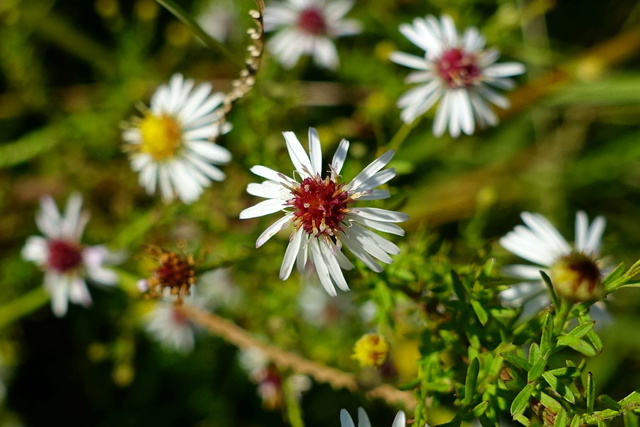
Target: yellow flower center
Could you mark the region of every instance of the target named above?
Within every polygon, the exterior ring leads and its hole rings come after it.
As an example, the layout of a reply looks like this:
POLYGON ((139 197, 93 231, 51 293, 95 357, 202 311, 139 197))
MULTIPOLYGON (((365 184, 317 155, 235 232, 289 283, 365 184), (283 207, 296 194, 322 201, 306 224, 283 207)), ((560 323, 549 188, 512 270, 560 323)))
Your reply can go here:
POLYGON ((384 363, 388 355, 389 350, 389 346, 385 338, 378 334, 369 333, 371 334, 366 334, 359 339, 354 346, 352 358, 357 360, 361 366, 365 367, 369 366, 374 367, 379 367, 384 363))
POLYGON ((182 134, 180 126, 173 117, 166 115, 157 116, 152 114, 148 114, 143 118, 139 127, 142 138, 142 142, 140 148, 141 152, 150 154, 154 161, 162 161, 174 157, 175 153, 182 143, 182 134))

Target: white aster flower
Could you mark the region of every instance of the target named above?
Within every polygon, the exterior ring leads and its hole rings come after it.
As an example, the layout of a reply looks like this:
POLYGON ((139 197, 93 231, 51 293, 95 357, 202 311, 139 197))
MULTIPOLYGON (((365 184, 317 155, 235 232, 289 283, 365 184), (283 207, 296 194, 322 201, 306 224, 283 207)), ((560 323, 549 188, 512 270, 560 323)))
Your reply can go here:
POLYGON ((334 285, 344 291, 349 290, 341 269, 352 269, 353 265, 342 252, 343 244, 367 266, 377 272, 383 271, 375 258, 385 263, 392 263, 391 255, 398 255, 399 249, 396 245, 373 232, 369 228, 401 236, 405 233, 396 223, 408 220, 407 214, 376 208, 359 208, 351 206, 358 200, 377 200, 389 197, 389 191, 374 189, 395 177, 395 169, 383 169, 393 157, 394 151, 388 151, 370 164, 348 184, 339 181, 341 171, 350 143, 346 140, 342 140, 329 166, 329 175, 323 178, 323 165, 321 147, 318 135, 314 128, 309 128, 309 156, 293 132, 283 132, 289 154, 300 182, 272 169, 258 165, 251 169, 252 173, 267 179, 262 183, 252 183, 246 188, 249 194, 268 199, 240 212, 240 219, 252 218, 283 211, 285 215, 267 228, 257 240, 256 246, 260 247, 276 233, 290 225, 294 227, 280 270, 280 279, 288 278, 296 261, 298 272, 304 272, 308 261, 313 265, 325 290, 332 296, 337 295, 334 285))
MULTIPOLYGON (((527 317, 550 305, 550 296, 540 277, 541 270, 551 277, 556 292, 560 295, 573 300, 586 301, 597 299, 601 293, 601 272, 599 259, 602 235, 606 224, 604 217, 598 216, 590 225, 586 214, 581 211, 576 213, 575 242, 572 246, 544 216, 538 213, 522 212, 521 217, 526 226, 520 225, 500 239, 500 244, 514 254, 531 262, 536 265, 512 265, 504 267, 503 272, 507 275, 524 281, 500 293, 500 298, 510 307, 523 307, 523 317, 527 317)), ((604 323, 611 319, 600 301, 591 307, 591 316, 604 323)))
POLYGON ((312 55, 316 64, 320 67, 336 70, 339 64, 338 54, 332 39, 342 36, 353 35, 360 32, 360 26, 357 21, 342 19, 352 7, 355 1, 349 0, 289 0, 285 2, 273 2, 265 7, 264 20, 265 32, 280 29, 268 42, 267 46, 270 51, 274 53, 285 68, 292 68, 302 55, 312 55))
POLYGON ((484 50, 485 40, 474 26, 466 29, 460 36, 451 17, 444 14, 440 20, 431 15, 424 18, 415 18, 412 25, 402 24, 399 28, 401 33, 417 46, 425 50, 424 58, 400 52, 393 52, 390 58, 394 62, 419 71, 410 73, 406 79, 406 83, 422 83, 403 95, 398 102, 398 107, 402 109, 401 117, 404 122, 410 123, 430 109, 436 102, 441 101, 434 120, 433 131, 436 136, 441 136, 448 125, 449 133, 454 137, 458 137, 461 131, 469 135, 473 133, 477 123, 481 128, 488 125, 495 126, 498 121, 488 102, 505 109, 509 107, 509 100, 491 88, 510 89, 514 86, 513 80, 507 77, 521 74, 526 70, 523 65, 515 62, 495 64, 500 54, 497 49, 484 50))
POLYGON ((219 108, 225 97, 222 93, 213 93, 211 84, 205 83, 194 86, 194 81, 190 79, 185 80, 181 74, 175 74, 167 85, 161 85, 152 96, 149 110, 145 109, 143 118, 135 118, 127 124, 122 136, 126 144, 125 149, 131 152, 130 157, 132 169, 139 172, 139 182, 149 194, 154 194, 158 185, 165 203, 172 201, 176 194, 185 203, 192 203, 199 198, 204 188, 212 181, 223 181, 226 175, 214 165, 225 164, 231 160, 230 151, 210 141, 230 130, 231 125, 227 123, 222 124, 224 117, 219 108))
MULTIPOLYGON (((340 415, 341 427, 356 427, 350 415, 345 409, 341 409, 340 415)), ((358 408, 358 427, 371 427, 371 424, 366 413, 363 408, 358 408)), ((391 427, 406 427, 406 419, 405 415, 403 411, 399 411, 394 419, 391 427)), ((429 427, 426 423, 424 427, 429 427)))
MULTIPOLYGON (((193 350, 195 339, 195 326, 188 318, 181 309, 179 305, 176 305, 173 301, 163 300, 155 303, 153 309, 144 315, 145 330, 151 337, 165 347, 184 354, 191 352, 193 350)), ((193 293, 184 298, 184 302, 190 305, 201 306, 197 299, 193 297, 193 293)))
POLYGON ((117 276, 114 271, 104 268, 103 264, 114 260, 113 255, 103 246, 84 246, 80 241, 84 228, 89 219, 89 214, 81 211, 82 205, 82 197, 74 193, 68 200, 64 215, 61 215, 52 197, 46 196, 41 199, 41 209, 36 218, 37 227, 46 237, 36 236, 29 237, 22 251, 23 259, 34 262, 45 272, 43 284, 52 297, 52 310, 56 316, 61 317, 67 313, 68 301, 88 307, 92 301, 84 278, 106 285, 116 284, 117 276))

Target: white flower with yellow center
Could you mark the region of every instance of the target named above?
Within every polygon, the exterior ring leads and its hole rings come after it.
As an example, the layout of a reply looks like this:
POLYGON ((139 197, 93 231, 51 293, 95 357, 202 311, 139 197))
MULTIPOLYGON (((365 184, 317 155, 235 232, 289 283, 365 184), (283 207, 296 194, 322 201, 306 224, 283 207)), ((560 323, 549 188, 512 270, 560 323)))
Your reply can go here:
MULTIPOLYGON (((520 225, 500 239, 500 244, 509 251, 535 264, 536 265, 510 265, 503 269, 504 274, 524 281, 500 293, 500 298, 508 305, 514 307, 523 307, 523 317, 528 317, 551 304, 549 294, 540 277, 540 270, 550 275, 556 294, 571 301, 595 301, 602 296, 602 277, 600 257, 601 242, 606 223, 604 217, 599 216, 590 225, 586 214, 581 211, 576 213, 575 242, 572 246, 545 217, 538 213, 522 212, 521 217, 525 225, 520 225)), ((608 322, 610 318, 601 302, 591 306, 591 316, 602 322, 608 322)))
POLYGON ((132 168, 139 173, 139 182, 149 194, 155 194, 157 186, 165 202, 171 202, 176 196, 185 203, 192 203, 199 198, 204 188, 214 181, 223 181, 226 175, 215 165, 227 164, 232 157, 228 150, 211 141, 232 129, 231 125, 223 122, 224 116, 219 108, 226 96, 221 93, 213 93, 211 84, 205 83, 195 86, 194 81, 190 79, 185 80, 181 74, 175 74, 167 85, 160 86, 152 96, 149 109, 144 111, 144 117, 134 119, 126 125, 123 135, 127 150, 130 154, 132 168))
POLYGON ((30 236, 22 251, 22 257, 26 260, 34 262, 45 272, 44 286, 51 295, 52 309, 57 318, 66 315, 69 301, 88 307, 92 301, 84 278, 88 278, 95 282, 107 285, 115 285, 118 275, 112 270, 104 268, 103 264, 116 261, 116 257, 103 246, 87 246, 79 242, 90 215, 82 210, 82 197, 75 193, 69 198, 64 215, 61 215, 53 199, 48 196, 42 198, 40 211, 36 217, 37 226, 45 236, 30 236))
POLYGON ((413 24, 401 24, 400 31, 406 38, 425 51, 424 56, 416 56, 401 52, 393 52, 390 58, 393 62, 418 70, 409 74, 406 83, 422 83, 399 98, 398 105, 402 110, 401 117, 404 122, 410 123, 430 109, 436 102, 440 101, 434 120, 433 131, 436 136, 441 136, 448 127, 451 136, 458 137, 461 131, 469 135, 474 132, 476 121, 479 126, 496 125, 498 121, 488 102, 505 109, 509 107, 509 100, 491 88, 510 89, 514 86, 514 81, 508 77, 521 74, 526 70, 523 65, 515 62, 495 64, 500 54, 496 49, 485 50, 485 40, 473 26, 469 28, 460 36, 451 17, 445 15, 439 20, 433 16, 414 19, 413 24))
POLYGON ((316 64, 321 67, 335 70, 339 64, 338 54, 332 39, 339 37, 360 33, 360 25, 357 21, 343 19, 346 14, 353 6, 354 2, 350 0, 289 0, 285 2, 272 2, 265 8, 264 19, 265 31, 278 30, 274 37, 270 39, 267 45, 268 49, 275 54, 278 59, 285 68, 292 68, 302 55, 312 55, 316 64))
POLYGON ((285 215, 267 228, 257 240, 256 244, 258 248, 279 231, 291 225, 294 229, 280 269, 280 279, 288 278, 296 261, 299 273, 305 272, 308 261, 314 267, 325 290, 332 296, 336 295, 335 285, 343 291, 349 290, 341 269, 352 269, 353 265, 342 252, 343 244, 367 266, 378 273, 383 270, 376 260, 386 263, 392 263, 391 255, 397 255, 400 248, 368 228, 401 236, 405 233, 397 224, 408 219, 407 214, 378 208, 354 207, 355 202, 361 200, 377 200, 389 197, 389 191, 374 189, 396 176, 393 168, 383 169, 392 159, 394 152, 388 151, 370 164, 348 184, 340 181, 340 175, 350 143, 346 140, 342 140, 330 164, 328 176, 323 177, 322 151, 318 135, 314 128, 309 128, 309 153, 308 155, 293 132, 283 132, 289 154, 300 181, 264 166, 255 166, 250 170, 267 181, 249 184, 246 191, 250 194, 268 199, 240 212, 240 219, 259 217, 280 211, 285 215))

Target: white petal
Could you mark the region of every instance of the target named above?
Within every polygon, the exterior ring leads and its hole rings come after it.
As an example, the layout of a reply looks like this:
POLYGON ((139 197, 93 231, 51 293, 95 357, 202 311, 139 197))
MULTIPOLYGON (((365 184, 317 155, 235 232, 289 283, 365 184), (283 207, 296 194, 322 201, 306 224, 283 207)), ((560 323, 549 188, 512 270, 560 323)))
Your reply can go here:
POLYGON ((523 279, 534 280, 541 280, 540 270, 545 271, 545 269, 539 266, 526 265, 518 264, 513 265, 509 265, 502 268, 501 271, 505 276, 523 279))
POLYGON ((404 236, 405 232, 402 228, 394 224, 386 222, 382 222, 356 216, 357 215, 347 215, 344 220, 357 222, 375 230, 397 235, 400 236, 404 236))
POLYGON ((256 246, 257 248, 263 245, 267 241, 275 234, 283 229, 288 226, 292 219, 292 215, 286 215, 279 219, 267 228, 258 238, 256 242, 256 246))
POLYGON ((248 184, 246 191, 250 194, 255 196, 260 197, 271 199, 278 199, 285 200, 291 197, 291 193, 287 190, 279 183, 272 181, 265 181, 262 183, 252 183, 248 184))
POLYGON ((379 208, 363 207, 361 208, 356 208, 352 209, 352 213, 360 217, 371 219, 376 221, 393 222, 403 222, 409 219, 408 215, 403 213, 379 208))
POLYGON ((343 232, 339 232, 338 234, 341 242, 359 259, 368 267, 372 270, 379 273, 383 271, 381 266, 365 251, 355 239, 352 240, 350 236, 343 232))
POLYGON ((259 165, 251 167, 250 171, 256 175, 265 178, 269 180, 283 183, 287 183, 292 181, 294 181, 287 177, 283 174, 267 167, 259 165))
POLYGON ((389 163, 395 154, 395 150, 389 150, 375 160, 359 173, 346 187, 347 190, 355 190, 359 188, 362 184, 364 182, 375 174, 381 169, 389 163))
POLYGON ((544 240, 549 243, 556 253, 552 255, 557 256, 569 253, 571 249, 568 243, 551 223, 541 214, 534 214, 527 212, 522 212, 521 217, 527 226, 544 240))
POLYGON ((592 223, 590 227, 589 232, 588 239, 584 248, 584 250, 591 254, 595 255, 599 254, 601 245, 602 235, 606 226, 606 221, 604 217, 598 216, 592 223))
POLYGON ((309 146, 309 151, 311 164, 313 173, 318 175, 322 175, 322 151, 317 129, 310 127, 308 132, 309 146))
POLYGON ((82 305, 86 307, 90 306, 92 301, 87 286, 86 282, 80 277, 77 276, 72 279, 70 283, 69 296, 69 300, 74 303, 82 305))
POLYGON ((431 68, 429 63, 423 58, 425 57, 420 57, 402 52, 397 51, 391 53, 389 57, 390 60, 396 63, 413 69, 424 70, 428 70, 431 68))
POLYGON ((588 229, 589 227, 587 215, 584 211, 580 211, 576 213, 575 232, 575 243, 576 249, 580 251, 585 252, 587 240, 588 229))
POLYGON ((403 411, 399 411, 394 419, 392 426, 393 427, 405 427, 406 423, 406 420, 405 415, 403 411))
POLYGON ((311 176, 313 169, 309 158, 299 141, 293 132, 288 131, 283 133, 288 151, 293 164, 297 171, 305 178, 311 176))
POLYGON ((340 413, 340 417, 341 427, 355 427, 355 424, 354 424, 352 419, 348 413, 345 409, 341 409, 340 413))
POLYGON ((285 207, 285 205, 282 200, 272 199, 268 199, 257 204, 251 207, 245 209, 240 213, 239 218, 244 219, 253 218, 263 216, 280 211, 285 207))
POLYGON ((341 269, 337 261, 336 256, 332 251, 332 248, 324 241, 318 241, 318 246, 328 268, 331 277, 334 283, 343 291, 349 291, 349 288, 347 284, 341 269))
POLYGON ((280 280, 286 280, 290 276, 295 260, 299 256, 304 234, 307 234, 301 226, 291 237, 289 245, 287 246, 281 267, 279 274, 280 280))
POLYGON ((326 264, 324 259, 321 254, 318 245, 318 241, 315 237, 309 240, 309 244, 311 259, 321 283, 328 294, 332 296, 336 296, 337 294, 330 275, 329 270, 326 264))
POLYGON ((332 169, 335 173, 339 175, 344 164, 350 144, 346 139, 342 139, 333 157, 332 162, 332 169))
POLYGON ((521 74, 525 72, 526 70, 525 66, 520 63, 513 62, 509 63, 505 63, 495 64, 490 66, 486 68, 482 71, 483 75, 492 78, 513 76, 521 74))
POLYGON ((358 410, 358 427, 371 427, 370 421, 366 413, 363 408, 359 407, 358 410))

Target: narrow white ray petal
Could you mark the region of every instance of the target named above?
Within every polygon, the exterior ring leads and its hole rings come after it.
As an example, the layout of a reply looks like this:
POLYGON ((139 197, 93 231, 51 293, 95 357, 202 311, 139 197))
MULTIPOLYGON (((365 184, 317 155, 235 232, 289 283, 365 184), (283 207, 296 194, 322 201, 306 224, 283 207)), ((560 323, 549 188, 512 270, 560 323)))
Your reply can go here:
POLYGON ((348 0, 350 1, 336 1, 330 2, 325 4, 324 12, 326 17, 329 22, 333 22, 341 20, 354 5, 354 1, 348 0))
POLYGON ((514 62, 510 62, 506 63, 495 64, 485 68, 483 71, 483 75, 492 78, 513 76, 521 74, 527 70, 523 64, 514 62))
POLYGON ((388 264, 392 263, 392 259, 389 255, 389 253, 397 254, 400 250, 394 244, 380 237, 374 233, 354 223, 350 228, 346 229, 345 233, 350 236, 350 240, 354 241, 367 252, 379 260, 388 264))
POLYGON ((358 410, 358 427, 371 427, 370 421, 366 413, 363 408, 359 407, 358 410))
POLYGON ((601 244, 602 238, 603 233, 606 226, 606 219, 602 216, 598 216, 592 223, 589 229, 588 238, 585 245, 585 251, 593 255, 598 255, 600 251, 601 244))
POLYGON ((338 234, 341 242, 360 260, 368 267, 375 272, 379 272, 383 271, 382 267, 377 263, 371 255, 361 247, 360 243, 355 240, 355 236, 353 239, 347 234, 343 232, 339 232, 338 234))
POLYGON ((40 236, 30 236, 27 240, 21 252, 21 257, 25 260, 33 262, 41 266, 45 264, 48 260, 48 240, 40 236))
MULTIPOLYGON (((187 165, 190 163, 192 173, 200 172, 210 179, 216 181, 222 181, 226 179, 226 174, 217 167, 203 160, 199 157, 190 153, 184 155, 188 161, 187 165)), ((209 186, 209 181, 205 178, 205 182, 201 182, 202 186, 209 186)))
POLYGON ((177 161, 171 164, 171 171, 169 175, 173 184, 173 187, 184 204, 189 204, 196 201, 202 193, 202 185, 210 182, 195 170, 190 170, 185 166, 183 162, 177 161))
POLYGON ((158 175, 158 165, 155 163, 150 163, 147 167, 140 171, 139 180, 140 185, 144 187, 146 192, 150 195, 154 194, 157 185, 158 175))
POLYGON ((385 199, 390 197, 390 192, 387 190, 371 190, 371 192, 365 195, 361 196, 360 196, 358 200, 376 200, 385 199))
POLYGON ((92 301, 87 286, 86 282, 79 276, 75 276, 70 282, 69 296, 69 300, 74 303, 82 305, 86 307, 90 306, 92 301))
POLYGON ((302 241, 298 255, 296 261, 296 267, 299 272, 304 274, 306 270, 307 260, 308 260, 309 240, 311 240, 309 233, 304 232, 302 235, 302 241))
POLYGON ((350 143, 346 139, 342 139, 338 146, 338 147, 333 157, 332 162, 332 168, 335 173, 339 175, 344 164, 346 158, 350 143))
POLYGON ((451 92, 449 91, 445 91, 441 102, 436 112, 433 127, 433 131, 434 135, 438 137, 442 135, 444 132, 450 119, 449 114, 449 105, 452 101, 451 92))
POLYGON ((203 103, 207 97, 210 93, 212 88, 210 84, 199 84, 191 94, 183 106, 178 113, 178 116, 181 122, 185 122, 188 120, 193 118, 193 114, 203 103))
POLYGON ((371 177, 390 162, 396 152, 393 150, 389 150, 375 160, 366 167, 345 187, 346 190, 355 189, 360 187, 362 183, 371 177))
POLYGON ((507 98, 485 85, 481 85, 476 87, 476 91, 482 96, 495 105, 499 106, 500 108, 505 109, 509 108, 510 104, 509 100, 507 98))
POLYGON ((288 183, 294 181, 292 179, 279 172, 267 167, 259 165, 255 165, 249 170, 254 174, 272 181, 283 183, 288 183))
POLYGON ((165 202, 171 202, 174 198, 174 193, 171 187, 169 173, 168 165, 162 164, 158 166, 158 179, 162 197, 165 202))
MULTIPOLYGON (((399 29, 400 33, 404 35, 407 39, 417 46, 427 51, 430 47, 426 39, 419 34, 414 27, 409 24, 400 24, 399 29)), ((413 22, 416 27, 417 27, 422 18, 416 18, 413 22)))
POLYGON ((309 240, 309 244, 311 256, 311 260, 315 268, 321 283, 328 294, 332 296, 336 296, 337 294, 329 272, 328 266, 326 265, 325 261, 320 252, 318 240, 314 238, 309 240))
POLYGON ((530 232, 534 237, 533 239, 526 237, 524 233, 510 232, 499 240, 499 244, 512 253, 522 258, 537 264, 545 266, 549 266, 555 261, 555 256, 549 248, 538 240, 532 232, 530 232))
POLYGON ((324 259, 330 275, 334 283, 343 291, 348 291, 350 290, 347 284, 342 271, 334 253, 332 251, 331 245, 324 240, 315 239, 318 240, 318 244, 321 254, 324 259))
POLYGON ((283 133, 288 151, 292 162, 297 171, 304 177, 309 177, 313 169, 309 158, 307 154, 304 150, 298 139, 293 132, 288 131, 283 133))
POLYGON ((355 425, 351 417, 345 409, 341 409, 340 413, 340 417, 341 427, 355 427, 355 425))
POLYGON ((430 68, 427 62, 424 57, 420 57, 402 52, 397 51, 390 53, 389 59, 397 64, 405 66, 413 69, 424 70, 429 70, 430 68))
POLYGON ((379 208, 367 207, 361 207, 352 209, 352 213, 364 218, 366 218, 378 221, 391 222, 401 222, 409 220, 409 215, 400 212, 383 209, 379 208))
POLYGON ((520 264, 515 264, 513 265, 509 265, 502 268, 501 271, 505 276, 516 278, 532 280, 541 280, 540 270, 547 270, 540 266, 536 266, 520 264))
POLYGON ((588 229, 589 227, 587 215, 584 211, 580 211, 576 213, 575 226, 575 246, 578 251, 585 252, 586 248, 588 229))
POLYGON ((291 194, 284 189, 281 184, 273 181, 265 181, 262 183, 252 183, 248 184, 246 191, 250 194, 259 197, 267 198, 272 199, 277 199, 286 200, 290 198, 291 194))
POLYGON ((216 144, 211 142, 192 141, 188 143, 188 148, 199 155, 205 158, 209 161, 215 164, 223 164, 228 163, 231 159, 231 153, 227 149, 216 144))
POLYGON ((365 218, 358 217, 357 215, 349 215, 345 216, 345 221, 352 221, 366 226, 375 230, 397 235, 400 236, 404 236, 405 232, 402 228, 395 224, 384 222, 377 221, 365 218))
POLYGON ((469 135, 473 134, 475 129, 474 118, 470 99, 468 95, 468 91, 465 89, 461 89, 463 90, 458 90, 457 99, 456 103, 459 110, 459 118, 460 124, 462 129, 465 134, 469 135))
POLYGON ((325 37, 321 37, 315 39, 315 48, 313 49, 314 55, 314 60, 317 65, 331 70, 336 70, 339 65, 339 58, 337 50, 332 40, 325 37))
POLYGON ((448 46, 453 47, 458 44, 458 37, 456 28, 452 18, 448 15, 443 15, 441 18, 441 22, 443 33, 448 46))
POLYGON ((53 273, 47 273, 45 276, 45 284, 51 294, 52 302, 52 311, 56 317, 62 317, 66 314, 68 306, 68 300, 69 286, 68 279, 66 276, 53 273))
POLYGON ((359 192, 371 190, 376 187, 385 183, 395 177, 396 173, 394 168, 388 168, 377 173, 366 180, 362 182, 356 187, 351 187, 349 191, 352 192, 359 192))
POLYGON ((318 133, 315 128, 310 127, 308 132, 309 146, 309 154, 313 173, 318 175, 322 175, 322 151, 318 133))
POLYGON ((403 411, 399 411, 394 419, 393 424, 392 422, 392 427, 405 427, 406 423, 406 420, 405 415, 403 411))
POLYGON ((292 215, 285 215, 272 224, 260 235, 256 241, 256 248, 259 248, 277 233, 287 227, 290 223, 292 219, 292 215))
POLYGON ((251 207, 245 209, 240 213, 239 218, 244 219, 253 218, 268 215, 282 210, 286 206, 282 200, 274 199, 268 199, 257 204, 251 207))
POLYGON ((354 266, 342 252, 340 248, 335 244, 332 241, 328 240, 329 244, 331 245, 331 249, 332 251, 335 255, 337 261, 341 268, 346 270, 350 270, 354 268, 354 266))
POLYGON ((450 90, 450 101, 447 105, 449 110, 447 114, 449 118, 449 126, 448 126, 450 135, 454 138, 457 138, 460 134, 461 126, 460 119, 461 111, 461 107, 458 103, 458 90, 450 90))
POLYGON ((521 215, 523 222, 543 240, 548 242, 554 250, 554 256, 558 256, 569 253, 571 249, 569 245, 562 235, 557 230, 548 220, 547 218, 540 214, 535 213, 523 212, 521 215))
POLYGON ((303 241, 303 233, 306 233, 302 227, 295 232, 291 235, 290 241, 286 249, 279 274, 279 278, 282 280, 286 280, 290 275, 297 257, 301 256, 300 255, 301 246, 303 241))

